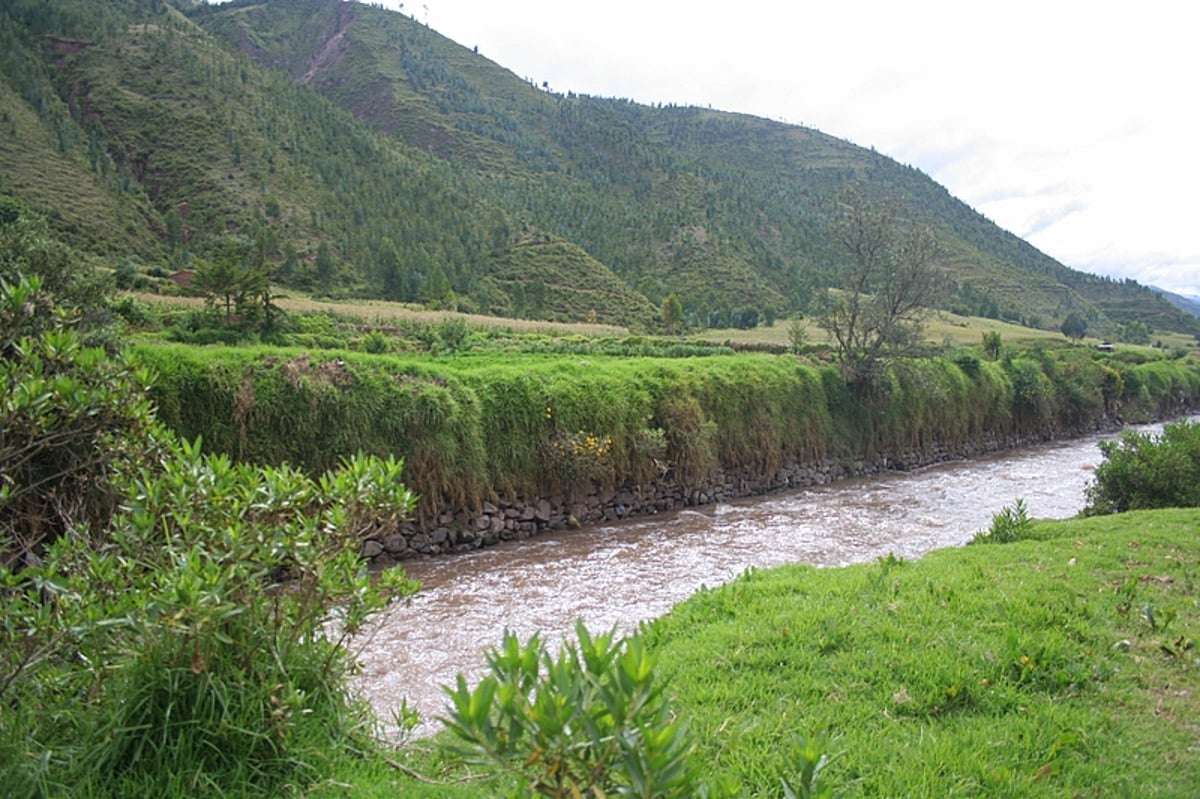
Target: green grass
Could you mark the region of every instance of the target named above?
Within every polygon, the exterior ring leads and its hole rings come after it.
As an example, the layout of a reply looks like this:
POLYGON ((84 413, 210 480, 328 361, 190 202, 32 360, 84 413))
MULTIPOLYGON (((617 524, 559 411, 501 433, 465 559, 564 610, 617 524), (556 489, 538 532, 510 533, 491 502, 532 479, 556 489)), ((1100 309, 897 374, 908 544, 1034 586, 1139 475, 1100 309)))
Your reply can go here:
MULTIPOLYGON (((838 797, 977 796, 1192 796, 1200 780, 1200 660, 1193 643, 1200 637, 1200 508, 1136 513, 1092 519, 1035 523, 1033 540, 1002 546, 977 546, 937 551, 914 563, 891 559, 830 570, 798 565, 747 574, 724 587, 700 592, 648 627, 646 635, 674 692, 675 708, 689 719, 710 775, 736 778, 751 796, 779 796, 779 777, 796 766, 790 755, 795 739, 828 732, 833 758, 825 773, 838 797)), ((310 797, 453 797, 505 795, 499 785, 486 781, 432 785, 417 781, 375 755, 337 772, 310 797)), ((393 753, 389 758, 441 780, 464 778, 428 750, 393 753)))
POLYGON ((959 796, 1120 795, 1126 788, 1141 796, 1185 796, 1199 784, 1200 670, 1192 643, 1200 633, 1200 566, 1195 537, 1200 511, 1192 509, 1038 525, 1034 532, 1045 541, 939 551, 914 564, 890 560, 831 571, 799 566, 745 576, 731 585, 693 597, 655 625, 650 635, 677 690, 680 708, 692 716, 713 772, 734 774, 749 785, 766 790, 788 766, 779 755, 792 737, 824 731, 834 736, 838 757, 828 773, 840 796, 959 796))

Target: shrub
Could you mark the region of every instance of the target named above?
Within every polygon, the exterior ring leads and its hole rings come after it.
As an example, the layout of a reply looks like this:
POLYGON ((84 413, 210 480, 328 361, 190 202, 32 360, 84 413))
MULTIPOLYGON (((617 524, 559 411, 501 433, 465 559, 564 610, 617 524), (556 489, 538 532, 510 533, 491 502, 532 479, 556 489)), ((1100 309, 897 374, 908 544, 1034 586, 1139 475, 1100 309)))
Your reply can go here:
POLYGON ((1018 498, 1012 508, 1006 506, 998 513, 993 515, 990 528, 986 531, 977 532, 970 543, 1009 543, 1030 538, 1031 523, 1023 499, 1018 498))
POLYGON ((435 325, 434 330, 436 338, 436 348, 439 353, 453 354, 466 348, 470 333, 470 329, 465 320, 458 317, 446 317, 435 325))
POLYGON ((613 469, 612 456, 613 440, 609 437, 580 430, 573 433, 557 433, 540 448, 545 471, 561 480, 567 490, 577 486, 604 482, 610 479, 613 469))
POLYGON ((363 351, 373 354, 381 354, 387 352, 391 346, 390 340, 382 331, 374 330, 367 333, 362 339, 361 344, 363 351))
POLYGON ((1003 345, 1001 334, 997 331, 982 332, 982 346, 986 357, 990 360, 994 361, 999 359, 1003 345))
POLYGON ((149 373, 118 357, 110 358, 102 349, 85 347, 69 325, 68 317, 56 309, 54 299, 42 290, 42 279, 33 277, 10 284, 0 279, 0 384, 6 399, 0 409, 0 561, 9 566, 35 558, 64 531, 89 525, 97 529, 105 525, 118 499, 112 483, 114 461, 149 445, 148 432, 150 424, 149 373))
POLYGON ((808 332, 802 318, 796 317, 790 321, 788 329, 788 334, 791 351, 797 354, 804 352, 809 343, 808 336, 808 332))
POLYGON ((113 312, 130 327, 139 330, 150 330, 157 329, 159 321, 153 310, 145 303, 131 296, 122 296, 115 300, 112 305, 113 312))
MULTIPOLYGON (((445 752, 515 779, 521 796, 568 797, 641 797, 651 799, 746 796, 733 785, 704 783, 700 775, 703 769, 691 734, 668 701, 664 683, 656 677, 656 661, 639 634, 620 640, 613 633, 592 637, 582 623, 576 624, 577 643, 567 642, 554 657, 536 634, 525 645, 507 632, 500 647, 486 653, 488 673, 472 690, 460 674, 455 687, 445 689, 450 699, 449 717, 442 720, 452 737, 441 744, 445 752)), ((830 737, 823 735, 794 739, 789 756, 797 770, 781 778, 782 795, 788 799, 830 799, 833 787, 822 779, 830 737)))
POLYGON ((367 712, 349 701, 343 684, 349 665, 340 636, 351 634, 393 593, 410 589, 399 570, 385 572, 382 584, 374 585, 359 554, 363 535, 383 534, 410 509, 413 499, 398 480, 400 463, 357 457, 316 481, 290 468, 235 465, 226 456, 204 456, 197 445, 170 446, 161 471, 144 468, 129 482, 125 509, 106 527, 103 543, 64 534, 38 563, 21 571, 0 570, 3 610, 2 730, 20 730, 20 753, 0 775, 22 795, 73 784, 99 796, 169 794, 178 789, 214 795, 245 788, 270 793, 284 783, 315 778, 327 757, 372 731, 367 712), (39 774, 40 766, 65 752, 67 761, 39 774), (36 720, 21 712, 36 707, 36 720))
POLYGON ((1166 425, 1160 436, 1127 430, 1119 440, 1102 442, 1100 446, 1105 460, 1096 470, 1094 483, 1088 488, 1088 503, 1084 514, 1097 515, 1144 509, 1200 506, 1200 422, 1180 422, 1166 425))
POLYGON ((1017 358, 1008 363, 1007 368, 1013 388, 1013 411, 1015 419, 1026 429, 1033 430, 1039 429, 1049 424, 1054 415, 1054 385, 1037 360, 1030 358, 1017 358))
POLYGON ((673 718, 662 684, 656 679, 653 659, 638 636, 619 641, 612 633, 591 637, 581 623, 577 626, 578 644, 565 644, 554 658, 537 635, 523 646, 513 634, 506 634, 500 648, 487 653, 489 672, 472 691, 461 674, 455 688, 446 690, 452 703, 446 725, 455 738, 451 751, 474 762, 513 774, 529 795, 551 797, 603 796, 696 797, 700 789, 693 744, 683 724, 673 718))
POLYGON ((348 664, 339 636, 351 633, 392 594, 412 588, 397 569, 373 583, 359 554, 363 537, 389 535, 414 505, 397 460, 354 456, 318 479, 291 468, 236 465, 225 455, 203 455, 198 444, 177 441, 159 427, 145 397, 146 376, 120 360, 80 346, 33 281, 1 286, 0 327, 6 401, 0 448, 0 732, 0 780, 6 796, 85 795, 91 796, 272 794, 316 775, 326 759, 369 730, 368 716, 348 701, 344 685, 348 664))

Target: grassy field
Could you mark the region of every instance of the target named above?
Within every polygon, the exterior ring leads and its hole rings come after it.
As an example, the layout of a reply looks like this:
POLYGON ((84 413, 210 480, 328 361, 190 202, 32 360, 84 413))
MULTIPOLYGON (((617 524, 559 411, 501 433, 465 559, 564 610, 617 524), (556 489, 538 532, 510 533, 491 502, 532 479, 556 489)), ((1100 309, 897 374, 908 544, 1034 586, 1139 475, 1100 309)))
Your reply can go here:
MULTIPOLYGON (((449 318, 461 319, 474 329, 483 330, 496 329, 553 336, 574 335, 597 337, 629 334, 628 328, 598 323, 564 323, 534 320, 505 318, 448 311, 430 310, 422 306, 380 300, 330 301, 295 296, 276 298, 275 303, 288 313, 328 313, 365 326, 386 328, 400 324, 434 324, 449 318)), ((130 292, 130 296, 153 305, 186 309, 196 309, 204 307, 205 302, 203 298, 155 294, 146 292, 130 292)))
MULTIPOLYGON (((780 796, 780 777, 795 768, 794 749, 799 739, 825 733, 831 758, 824 774, 838 797, 1072 796, 1193 797, 1200 778, 1200 608, 1200 508, 1035 524, 1032 541, 941 550, 912 563, 891 558, 832 570, 798 565, 748 573, 724 587, 702 591, 647 628, 645 634, 670 685, 676 709, 690 721, 707 774, 739 782, 749 796, 780 796)), ((310 795, 318 797, 470 797, 506 795, 505 786, 455 769, 429 745, 349 764, 310 795), (442 784, 423 782, 397 768, 406 764, 442 784)))
MULTIPOLYGON (((299 296, 278 298, 277 304, 290 313, 327 313, 368 326, 385 328, 403 324, 435 324, 449 318, 463 319, 473 330, 485 331, 498 330, 526 334, 597 337, 630 335, 630 329, 614 325, 591 323, 564 323, 429 310, 420 306, 377 300, 331 301, 299 296)), ((946 312, 939 312, 926 320, 925 341, 937 345, 978 345, 984 333, 999 332, 1005 343, 1027 346, 1040 342, 1062 342, 1066 339, 1057 331, 1035 329, 984 317, 966 317, 946 312)), ((791 321, 781 320, 770 326, 762 325, 752 329, 707 329, 686 334, 686 338, 720 344, 765 344, 785 347, 791 344, 791 321)), ((131 295, 142 301, 159 306, 176 306, 180 308, 200 308, 205 302, 197 297, 168 296, 139 292, 131 295)), ((1159 332, 1154 339, 1167 348, 1197 348, 1197 341, 1181 334, 1159 332)), ((806 341, 817 345, 829 343, 829 335, 810 320, 803 320, 806 341)), ((1101 339, 1089 337, 1084 342, 1098 344, 1101 339)))

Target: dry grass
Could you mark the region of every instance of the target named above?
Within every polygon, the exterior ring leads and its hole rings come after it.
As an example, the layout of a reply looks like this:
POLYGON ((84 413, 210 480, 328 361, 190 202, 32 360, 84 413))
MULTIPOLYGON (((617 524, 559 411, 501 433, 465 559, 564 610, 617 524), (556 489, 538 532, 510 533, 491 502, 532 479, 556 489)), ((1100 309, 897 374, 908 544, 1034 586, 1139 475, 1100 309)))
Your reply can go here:
MULTIPOLYGON (((319 313, 331 313, 361 321, 363 325, 383 327, 412 322, 433 324, 448 318, 461 318, 472 328, 509 330, 525 333, 539 333, 553 336, 578 335, 589 337, 620 336, 629 335, 629 330, 624 327, 594 323, 561 323, 545 321, 505 318, 445 311, 434 311, 417 306, 379 300, 333 301, 301 297, 279 297, 274 302, 288 312, 319 313)), ((144 301, 161 305, 194 308, 204 306, 204 300, 198 297, 170 296, 136 292, 131 295, 144 301)))
MULTIPOLYGON (((496 329, 553 336, 577 335, 588 337, 624 336, 631 333, 626 327, 593 323, 562 323, 429 310, 420 306, 377 300, 334 301, 300 297, 280 297, 275 302, 286 311, 313 313, 327 312, 358 320, 364 325, 382 327, 414 322, 434 324, 447 318, 459 318, 475 329, 496 329)), ((1002 321, 978 317, 966 317, 947 312, 939 312, 925 321, 925 340, 933 344, 978 345, 984 333, 999 332, 1005 344, 1028 345, 1041 341, 1063 342, 1064 338, 1059 331, 1034 329, 1002 321)), ((715 343, 790 345, 791 320, 781 320, 772 325, 750 329, 708 329, 687 337, 715 343)), ((131 293, 139 299, 154 304, 194 308, 204 305, 202 298, 141 293, 131 293)), ((1184 334, 1156 331, 1152 339, 1168 349, 1197 349, 1195 339, 1184 334)), ((809 318, 803 321, 807 341, 813 344, 828 344, 830 337, 809 318)), ((1084 342, 1099 344, 1101 338, 1087 337, 1084 342)))
MULTIPOLYGON (((996 320, 976 317, 964 317, 946 312, 939 312, 927 320, 924 331, 926 341, 937 344, 976 345, 980 343, 983 334, 989 332, 1000 332, 1005 343, 1030 343, 1040 340, 1063 340, 1062 334, 1056 331, 1038 330, 996 320)), ((699 337, 712 342, 789 344, 791 321, 782 320, 769 327, 761 327, 750 330, 728 329, 712 329, 704 331, 699 337)), ((823 344, 831 342, 828 334, 810 319, 804 319, 803 323, 807 341, 814 344, 823 344)))

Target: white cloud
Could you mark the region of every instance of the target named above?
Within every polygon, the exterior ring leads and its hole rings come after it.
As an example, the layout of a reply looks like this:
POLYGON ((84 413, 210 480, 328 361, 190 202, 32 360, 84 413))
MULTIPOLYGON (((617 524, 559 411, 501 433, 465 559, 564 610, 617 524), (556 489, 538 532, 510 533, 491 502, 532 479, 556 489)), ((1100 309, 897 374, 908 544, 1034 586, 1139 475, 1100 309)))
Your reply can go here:
POLYGON ((1159 0, 1123 7, 1076 0, 1014 0, 990 7, 953 0, 868 0, 815 4, 781 4, 773 0, 745 0, 739 4, 673 0, 579 4, 550 0, 427 0, 404 7, 431 27, 517 73, 560 91, 707 106, 809 125, 917 166, 982 213, 1070 266, 1200 293, 1200 231, 1191 194, 1200 181, 1192 40, 1200 14, 1185 3, 1159 0))

